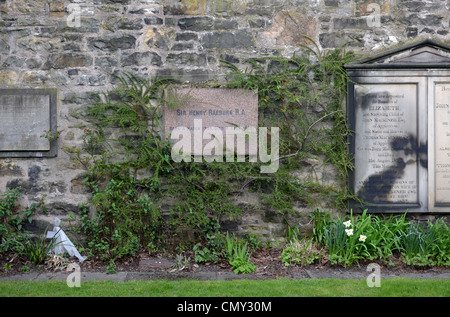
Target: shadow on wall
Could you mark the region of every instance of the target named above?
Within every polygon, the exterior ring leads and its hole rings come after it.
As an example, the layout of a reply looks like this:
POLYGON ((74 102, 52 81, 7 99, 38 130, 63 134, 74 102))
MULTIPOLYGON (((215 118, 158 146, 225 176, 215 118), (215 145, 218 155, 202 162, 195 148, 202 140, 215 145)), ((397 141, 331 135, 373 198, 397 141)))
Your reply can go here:
POLYGON ((411 134, 406 137, 395 137, 390 143, 390 147, 395 158, 395 164, 376 174, 369 176, 357 194, 362 199, 370 203, 387 203, 392 202, 389 198, 394 185, 397 181, 403 177, 408 166, 415 166, 418 160, 421 167, 428 169, 427 152, 428 143, 423 143, 419 144, 418 140, 411 134))

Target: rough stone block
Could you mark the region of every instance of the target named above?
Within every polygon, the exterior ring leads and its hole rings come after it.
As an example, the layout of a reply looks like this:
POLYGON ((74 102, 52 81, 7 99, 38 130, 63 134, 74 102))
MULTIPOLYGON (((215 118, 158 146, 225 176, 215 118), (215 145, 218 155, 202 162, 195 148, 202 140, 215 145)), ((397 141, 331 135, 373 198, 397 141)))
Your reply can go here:
POLYGON ((348 42, 348 46, 353 47, 364 47, 363 35, 356 33, 332 32, 330 33, 323 33, 319 35, 319 41, 320 45, 324 48, 335 48, 340 47, 348 42))
POLYGON ((171 42, 174 36, 175 32, 174 30, 167 28, 159 28, 151 27, 146 31, 144 41, 148 47, 153 49, 168 50, 171 42))
POLYGON ((351 18, 346 17, 342 18, 337 18, 333 19, 333 26, 335 30, 348 29, 357 29, 362 30, 371 28, 368 23, 366 18, 351 18))
MULTIPOLYGON (((58 33, 62 34, 75 32, 80 33, 98 33, 100 30, 100 25, 101 25, 100 21, 94 18, 86 18, 82 16, 81 15, 79 27, 75 23, 75 26, 71 26, 67 23, 66 19, 62 19, 59 23, 57 31, 58 33)), ((76 20, 71 21, 74 23, 75 21, 76 20)))
POLYGON ((121 66, 161 66, 162 62, 161 57, 157 54, 153 52, 134 52, 136 53, 126 54, 122 55, 121 62, 121 66))
POLYGON ((49 212, 53 215, 57 216, 62 215, 67 215, 71 213, 78 214, 80 210, 78 203, 78 202, 74 201, 76 202, 53 202, 48 204, 47 208, 49 212))
POLYGON ((142 19, 137 18, 135 19, 128 19, 121 17, 114 17, 106 20, 103 24, 103 28, 110 31, 115 32, 119 30, 139 30, 143 28, 142 19))
POLYGON ((16 84, 19 78, 18 74, 16 72, 8 70, 0 70, 0 84, 3 85, 12 85, 16 84))
POLYGON ((118 65, 118 61, 114 58, 105 56, 106 57, 99 57, 95 59, 95 64, 96 66, 107 67, 111 67, 116 66, 118 65))
POLYGON ((135 48, 136 42, 136 38, 131 35, 126 34, 121 36, 107 36, 91 38, 88 38, 88 48, 108 52, 114 52, 118 50, 130 49, 135 48))
POLYGON ((27 59, 25 63, 26 67, 28 67, 30 69, 37 69, 41 67, 42 65, 42 64, 39 60, 32 58, 28 59, 27 59))
POLYGON ((69 53, 65 53, 61 54, 53 54, 49 56, 47 61, 44 66, 44 69, 49 69, 51 68, 60 69, 72 67, 84 67, 91 66, 93 62, 92 57, 83 54, 69 53))
POLYGON ((198 34, 196 33, 189 32, 186 32, 182 33, 177 33, 176 36, 175 40, 178 41, 187 41, 194 40, 194 41, 198 40, 198 34))
POLYGON ((253 18, 255 19, 250 19, 248 20, 250 28, 264 28, 266 25, 266 20, 262 18, 253 18))
POLYGON ((336 7, 340 6, 339 5, 339 0, 325 0, 324 2, 325 6, 336 7))
POLYGON ((8 67, 20 67, 24 64, 25 60, 16 56, 8 56, 4 62, 3 62, 2 66, 7 68, 8 67))
POLYGON ((3 160, 0 160, 0 177, 23 177, 25 173, 24 173, 23 169, 14 162, 7 163, 3 160))
POLYGON ((30 84, 44 84, 48 82, 51 78, 51 77, 48 71, 45 71, 38 70, 34 71, 27 71, 23 73, 21 80, 23 83, 30 84))
POLYGON ((108 4, 118 4, 125 5, 130 3, 130 0, 98 0, 96 1, 101 1, 101 3, 108 4))
POLYGON ((206 64, 206 55, 204 54, 188 53, 184 53, 176 54, 170 53, 167 57, 166 61, 171 64, 186 66, 202 66, 206 64))
POLYGON ((164 22, 162 18, 155 16, 152 16, 144 18, 144 23, 147 25, 160 25, 164 24, 164 22))
POLYGON ((26 37, 18 40, 16 45, 21 48, 35 52, 40 52, 44 51, 49 52, 60 50, 62 47, 61 40, 57 38, 44 38, 30 37, 26 37))
POLYGON ((131 14, 136 14, 151 15, 155 14, 157 15, 161 14, 161 11, 159 5, 151 6, 146 5, 144 8, 134 9, 129 10, 131 11, 127 11, 131 14))
POLYGON ((78 79, 77 84, 79 85, 98 86, 105 85, 106 81, 106 76, 104 75, 81 75, 78 79))
POLYGON ((378 14, 385 15, 394 14, 400 10, 397 4, 402 4, 398 1, 386 0, 364 0, 356 2, 354 9, 354 15, 357 17, 373 15, 378 14))
POLYGON ((178 43, 174 44, 171 48, 172 51, 181 51, 190 50, 194 49, 194 44, 190 42, 186 42, 188 43, 178 43))
POLYGON ((207 8, 207 0, 165 0, 164 15, 205 15, 207 8))
MULTIPOLYGON (((211 0, 210 7, 210 12, 217 14, 222 14, 220 15, 226 16, 244 12, 249 5, 251 1, 235 0, 211 0)), ((260 5, 260 1, 256 1, 259 3, 260 5)))
POLYGON ((45 14, 45 12, 47 5, 47 0, 35 0, 31 1, 27 0, 17 0, 15 1, 11 1, 10 5, 13 12, 25 13, 27 14, 36 15, 45 14))
POLYGON ((215 48, 239 48, 250 47, 254 46, 254 40, 251 32, 244 30, 240 30, 234 33, 230 32, 218 32, 208 33, 202 38, 201 43, 203 47, 208 49, 215 48))
POLYGON ((191 69, 171 68, 166 68, 162 69, 157 69, 157 78, 176 78, 180 81, 183 81, 195 83, 204 82, 210 80, 213 75, 208 70, 202 69, 195 69, 189 70, 191 69))
POLYGON ((6 40, 2 39, 0 39, 0 52, 8 52, 10 48, 10 46, 8 44, 6 40))
POLYGON ((212 0, 211 3, 211 8, 213 12, 229 12, 233 10, 233 0, 212 0))
POLYGON ((98 95, 97 92, 93 91, 91 92, 71 92, 67 93, 64 95, 64 99, 62 100, 64 104, 91 104, 95 102, 99 102, 100 100, 98 95))
POLYGON ((70 192, 74 194, 87 194, 91 191, 88 190, 83 182, 83 181, 86 177, 87 176, 83 173, 75 177, 71 182, 71 187, 70 192))
POLYGON ((291 45, 296 46, 300 44, 312 44, 306 37, 312 38, 314 39, 316 35, 316 26, 317 24, 315 18, 312 16, 305 15, 299 12, 293 11, 281 11, 276 15, 274 24, 272 26, 269 30, 262 34, 269 39, 273 39, 277 45, 291 45))
POLYGON ((433 2, 417 1, 402 1, 397 4, 400 10, 401 9, 405 9, 409 12, 429 12, 446 9, 442 7, 442 2, 437 1, 433 2))
POLYGON ((421 35, 423 33, 431 34, 435 34, 435 31, 432 29, 426 27, 424 28, 420 31, 421 35))
POLYGON ((192 17, 182 18, 178 20, 178 25, 181 30, 198 31, 223 30, 237 29, 238 25, 237 21, 233 19, 214 19, 208 16, 202 17, 192 17))
POLYGON ((404 18, 400 19, 400 21, 406 24, 411 26, 413 25, 434 26, 442 26, 443 16, 439 15, 432 14, 422 15, 412 14, 404 18))
POLYGON ((182 18, 178 20, 178 25, 182 31, 183 30, 198 31, 212 30, 214 26, 214 20, 210 17, 190 17, 188 18, 182 18))
POLYGON ((48 3, 49 5, 49 11, 52 12, 64 12, 65 8, 65 6, 64 1, 52 1, 48 3))

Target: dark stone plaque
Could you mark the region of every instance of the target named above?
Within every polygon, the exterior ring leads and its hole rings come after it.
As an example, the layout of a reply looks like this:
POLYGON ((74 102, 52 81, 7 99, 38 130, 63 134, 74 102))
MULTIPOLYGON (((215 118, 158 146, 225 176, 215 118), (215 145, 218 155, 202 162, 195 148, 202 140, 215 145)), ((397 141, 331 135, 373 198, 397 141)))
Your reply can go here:
POLYGON ((33 157, 56 156, 55 140, 50 140, 43 136, 49 131, 56 131, 56 89, 0 89, 0 157, 33 157))

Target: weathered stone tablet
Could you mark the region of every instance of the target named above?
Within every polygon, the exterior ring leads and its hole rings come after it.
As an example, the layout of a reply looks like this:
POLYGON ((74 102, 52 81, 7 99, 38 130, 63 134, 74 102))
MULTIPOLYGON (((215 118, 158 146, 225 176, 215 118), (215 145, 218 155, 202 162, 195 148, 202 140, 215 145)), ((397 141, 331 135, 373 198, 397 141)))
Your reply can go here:
POLYGON ((0 157, 27 157, 54 156, 55 152, 52 149, 52 141, 42 136, 51 131, 56 131, 56 91, 51 89, 0 89, 0 157))
POLYGON ((349 184, 352 192, 360 199, 349 202, 349 208, 355 211, 368 210, 374 212, 450 212, 450 46, 430 40, 423 40, 356 62, 346 65, 349 74, 348 97, 348 120, 352 133, 349 139, 349 150, 353 157, 355 168, 350 174, 349 184))
POLYGON ((435 204, 450 205, 450 82, 445 83, 436 83, 434 87, 434 92, 435 99, 433 107, 434 107, 434 118, 435 144, 434 148, 435 168, 435 204))
POLYGON ((417 89, 416 84, 395 84, 355 86, 355 97, 357 104, 355 115, 356 128, 358 132, 355 136, 355 161, 359 162, 358 167, 355 171, 355 190, 363 199, 376 203, 418 203, 418 196, 417 185, 419 160, 417 159, 418 139, 418 129, 417 122, 418 116, 417 89))

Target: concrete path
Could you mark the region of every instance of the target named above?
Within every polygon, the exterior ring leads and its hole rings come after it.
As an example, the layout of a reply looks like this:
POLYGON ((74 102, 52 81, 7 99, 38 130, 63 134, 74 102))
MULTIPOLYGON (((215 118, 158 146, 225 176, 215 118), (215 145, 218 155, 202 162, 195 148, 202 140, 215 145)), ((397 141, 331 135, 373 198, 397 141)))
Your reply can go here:
MULTIPOLYGON (((136 280, 144 281, 161 280, 178 280, 182 279, 203 280, 224 280, 247 279, 256 279, 263 280, 268 278, 263 276, 245 275, 241 274, 237 275, 232 272, 177 272, 173 273, 165 272, 120 272, 113 274, 94 272, 81 272, 80 278, 82 282, 96 280, 108 280, 116 282, 124 282, 136 280)), ((289 277, 295 279, 318 279, 331 278, 354 279, 366 279, 370 273, 363 270, 339 270, 331 271, 306 270, 306 275, 294 275, 289 277)), ((34 272, 0 277, 0 281, 48 281, 57 280, 66 281, 71 273, 67 272, 43 273, 34 272)), ((381 270, 381 278, 391 278, 402 277, 428 279, 450 279, 450 271, 440 272, 429 272, 407 273, 404 274, 394 273, 383 274, 381 270)))

